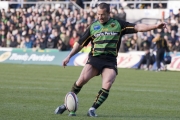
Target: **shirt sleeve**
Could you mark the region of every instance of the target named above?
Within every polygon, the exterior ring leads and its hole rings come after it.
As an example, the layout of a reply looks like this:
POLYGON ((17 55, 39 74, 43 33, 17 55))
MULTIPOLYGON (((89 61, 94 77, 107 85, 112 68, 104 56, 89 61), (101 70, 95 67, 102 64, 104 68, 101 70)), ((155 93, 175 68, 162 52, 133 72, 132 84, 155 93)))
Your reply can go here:
POLYGON ((125 21, 119 20, 117 21, 119 22, 121 26, 121 30, 122 34, 121 32, 122 35, 127 34, 137 33, 136 29, 135 31, 135 25, 137 24, 130 23, 125 21))
POLYGON ((90 34, 90 28, 89 26, 83 35, 82 35, 78 42, 81 46, 87 46, 92 39, 91 35, 90 34))

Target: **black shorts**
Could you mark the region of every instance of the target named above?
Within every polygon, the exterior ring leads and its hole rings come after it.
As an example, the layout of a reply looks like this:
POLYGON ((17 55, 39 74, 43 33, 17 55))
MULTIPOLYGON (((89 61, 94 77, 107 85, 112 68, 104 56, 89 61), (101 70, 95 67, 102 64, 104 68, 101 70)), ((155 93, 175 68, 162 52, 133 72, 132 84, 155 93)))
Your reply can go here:
POLYGON ((104 68, 108 68, 116 70, 115 71, 117 75, 118 73, 117 66, 117 62, 115 57, 102 56, 98 56, 94 57, 95 56, 89 56, 88 60, 86 64, 90 64, 91 65, 97 69, 98 69, 99 72, 97 76, 101 74, 104 68))

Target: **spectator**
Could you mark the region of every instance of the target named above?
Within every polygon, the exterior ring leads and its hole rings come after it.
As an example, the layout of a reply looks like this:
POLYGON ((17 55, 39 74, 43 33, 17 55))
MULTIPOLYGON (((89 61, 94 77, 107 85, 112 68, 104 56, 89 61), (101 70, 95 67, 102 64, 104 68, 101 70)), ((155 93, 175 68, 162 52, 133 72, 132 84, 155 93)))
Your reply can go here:
POLYGON ((7 20, 8 18, 9 20, 12 14, 9 8, 6 13, 7 20))
POLYGON ((157 71, 161 71, 163 69, 161 69, 163 66, 164 70, 166 70, 166 66, 164 58, 165 51, 167 54, 169 51, 167 44, 167 42, 163 37, 161 34, 157 34, 155 38, 154 37, 153 41, 155 44, 157 49, 156 52, 156 58, 157 66, 156 64, 157 68, 157 71), (161 61, 163 64, 164 65, 161 65, 161 61))
POLYGON ((76 41, 77 42, 79 39, 79 37, 76 31, 73 31, 73 35, 70 39, 69 44, 72 49, 73 47, 76 41))
POLYGON ((32 48, 32 40, 31 42, 28 36, 25 38, 25 47, 28 48, 32 48))
POLYGON ((1 33, 3 33, 1 29, 0 31, 0 47, 4 47, 5 44, 3 44, 5 41, 4 35, 1 33))
POLYGON ((120 8, 119 16, 120 18, 121 19, 125 21, 126 21, 126 11, 125 13, 124 8, 120 8))
POLYGON ((143 64, 144 66, 145 64, 145 67, 143 66, 145 69, 143 70, 146 70, 144 71, 151 70, 152 67, 155 61, 155 56, 152 51, 149 50, 151 49, 147 49, 146 51, 145 49, 145 55, 143 55, 139 63, 137 68, 135 69, 141 69, 143 64))
POLYGON ((68 50, 66 48, 66 46, 62 40, 60 39, 59 39, 57 45, 57 49, 60 51, 68 50))
POLYGON ((144 36, 142 43, 141 41, 140 50, 142 51, 149 50, 151 46, 151 42, 148 41, 147 36, 144 36))
POLYGON ((5 40, 6 36, 6 32, 5 29, 1 31, 1 38, 3 39, 4 38, 5 40))
POLYGON ((54 48, 54 42, 50 36, 47 41, 47 48, 54 48))
POLYGON ((63 43, 65 44, 66 48, 66 49, 70 49, 70 47, 69 42, 71 37, 72 37, 70 32, 71 31, 67 30, 66 31, 63 43))
POLYGON ((95 21, 95 13, 91 10, 89 13, 90 17, 91 17, 92 21, 95 21))
POLYGON ((178 20, 177 22, 174 18, 172 21, 171 19, 171 30, 174 30, 176 33, 178 30, 178 20))
POLYGON ((40 41, 41 40, 37 39, 36 40, 33 44, 33 49, 35 50, 40 49, 40 41))
POLYGON ((82 22, 82 17, 79 13, 76 17, 77 18, 76 23, 77 24, 83 23, 82 22))
POLYGON ((21 37, 20 49, 21 48, 26 48, 25 43, 25 37, 21 37))
POLYGON ((167 28, 165 30, 164 28, 163 36, 167 36, 169 39, 170 35, 170 34, 167 28))
POLYGON ((130 45, 128 50, 131 51, 138 51, 139 50, 138 43, 137 45, 136 40, 132 39, 130 42, 130 45))
POLYGON ((7 45, 3 47, 9 47, 11 40, 11 36, 12 36, 11 32, 8 31, 4 39, 6 44, 4 45, 7 45))
POLYGON ((60 7, 56 10, 55 15, 57 16, 61 16, 62 15, 62 11, 63 11, 61 7, 60 7))
POLYGON ((172 42, 168 41, 167 44, 168 44, 168 48, 170 52, 173 52, 173 46, 172 42))
POLYGON ((87 18, 88 18, 87 12, 84 12, 82 19, 82 23, 86 23, 87 22, 87 18))
POLYGON ((46 48, 46 44, 44 39, 42 38, 41 37, 39 44, 40 49, 45 49, 46 48))
POLYGON ((17 44, 17 48, 20 48, 21 40, 21 38, 19 34, 18 35, 16 38, 17 44))
POLYGON ((121 45, 122 49, 119 50, 123 52, 128 52, 128 49, 130 45, 130 40, 131 40, 126 34, 122 40, 122 47, 121 45))
POLYGON ((54 48, 58 48, 57 47, 58 40, 60 39, 60 37, 57 29, 54 33, 54 40, 53 38, 54 42, 54 48))
POLYGON ((17 41, 15 40, 14 36, 11 36, 11 41, 9 47, 14 47, 15 49, 18 45, 17 41))
POLYGON ((177 14, 176 13, 175 18, 177 18, 179 24, 180 22, 180 7, 179 10, 177 14))
POLYGON ((87 24, 90 25, 93 21, 91 17, 89 15, 87 19, 87 24))
POLYGON ((67 19, 68 23, 69 22, 71 23, 69 24, 74 26, 76 22, 76 17, 75 17, 73 12, 71 12, 69 17, 67 19))
POLYGON ((74 28, 75 32, 76 30, 78 35, 82 35, 83 31, 83 28, 80 23, 76 23, 75 27, 74 28))
POLYGON ((175 45, 174 44, 172 48, 173 52, 180 52, 180 44, 178 40, 177 42, 176 40, 175 45))
POLYGON ((147 39, 151 44, 154 37, 151 32, 152 31, 148 31, 147 34, 147 39))
POLYGON ((34 42, 35 40, 35 36, 32 29, 29 29, 28 34, 29 39, 30 37, 30 41, 34 42))
POLYGON ((171 36, 170 34, 169 39, 174 45, 177 39, 178 41, 178 36, 177 36, 175 31, 173 29, 171 32, 171 36))
MULTIPOLYGON (((18 47, 23 48, 27 45, 31 48, 35 46, 40 48, 47 48, 48 38, 50 37, 54 43, 53 48, 56 48, 60 38, 66 46, 66 50, 70 50, 68 48, 71 48, 74 43, 73 40, 70 42, 70 37, 71 39, 75 30, 76 34, 80 37, 87 28, 90 23, 96 20, 96 15, 95 9, 90 8, 86 11, 82 9, 78 10, 76 9, 72 10, 61 7, 55 9, 47 4, 45 7, 37 9, 31 8, 21 8, 17 10, 15 9, 9 9, 6 11, 2 9, 0 12, 1 21, 0 24, 0 41, 1 47, 8 47, 12 46, 11 40, 11 36, 13 36, 18 44, 17 48, 18 47), (29 42, 26 42, 26 37, 29 37, 29 42), (45 42, 40 42, 41 38, 45 42), (41 47, 40 47, 40 43, 41 43, 41 47), (71 43, 71 47, 70 47, 70 43, 71 43), (19 37, 20 34, 20 39, 19 37)), ((170 41, 173 47, 178 39, 178 36, 180 36, 180 28, 179 19, 180 9, 178 14, 174 15, 173 11, 170 11, 168 22, 167 29, 154 31, 155 34, 159 33, 163 35, 165 40, 169 42, 170 41)), ((147 41, 151 42, 154 37, 153 33, 149 32, 141 35, 139 33, 135 35, 124 36, 122 40, 122 47, 121 51, 136 50, 138 47, 140 51, 142 47, 140 44, 142 40, 147 37, 147 41)), ((121 20, 126 18, 121 16, 125 16, 125 12, 123 8, 118 12, 117 8, 113 8, 111 12, 112 17, 122 17, 121 20)))
POLYGON ((169 17, 167 17, 171 20, 174 20, 175 19, 175 15, 172 9, 171 11, 170 9, 169 13, 169 17))
POLYGON ((122 19, 120 13, 118 13, 118 10, 114 8, 112 8, 111 12, 112 10, 111 14, 112 13, 111 17, 112 15, 112 18, 119 19, 123 20, 122 19))

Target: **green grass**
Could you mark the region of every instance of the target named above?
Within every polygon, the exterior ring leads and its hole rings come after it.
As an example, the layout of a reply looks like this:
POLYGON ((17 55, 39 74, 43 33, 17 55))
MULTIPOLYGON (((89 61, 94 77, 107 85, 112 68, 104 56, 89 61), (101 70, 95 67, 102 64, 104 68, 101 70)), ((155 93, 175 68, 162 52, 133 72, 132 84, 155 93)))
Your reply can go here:
MULTIPOLYGON (((54 111, 56 107, 64 102, 64 97, 66 93, 70 91, 71 87, 74 82, 78 77, 81 71, 82 67, 71 67, 69 66, 65 68, 58 66, 28 65, 5 64, 0 64, 0 120, 64 120, 68 119, 77 120, 90 120, 95 118, 90 118, 86 116, 87 111, 92 104, 94 100, 97 93, 101 87, 101 76, 95 77, 87 84, 83 87, 81 92, 78 94, 79 102, 79 106, 76 117, 68 117, 68 113, 67 111, 62 115, 55 115, 54 111)), ((139 71, 131 69, 119 69, 119 74, 111 90, 108 98, 100 108, 96 111, 99 117, 94 119, 101 120, 180 120, 180 72, 161 72, 139 71)))

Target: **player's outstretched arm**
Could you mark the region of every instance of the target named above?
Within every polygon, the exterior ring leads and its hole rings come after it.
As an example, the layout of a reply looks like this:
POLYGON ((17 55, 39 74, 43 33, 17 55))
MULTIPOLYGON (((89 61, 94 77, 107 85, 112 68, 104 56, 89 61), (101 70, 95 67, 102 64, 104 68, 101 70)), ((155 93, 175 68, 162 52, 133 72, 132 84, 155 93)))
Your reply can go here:
POLYGON ((135 25, 135 30, 138 32, 144 32, 152 30, 159 28, 166 28, 166 24, 164 22, 154 25, 138 24, 135 25))
POLYGON ((80 51, 83 47, 84 46, 82 46, 77 42, 74 46, 70 53, 69 54, 63 61, 63 66, 65 67, 69 61, 71 57, 80 51))

